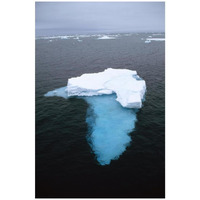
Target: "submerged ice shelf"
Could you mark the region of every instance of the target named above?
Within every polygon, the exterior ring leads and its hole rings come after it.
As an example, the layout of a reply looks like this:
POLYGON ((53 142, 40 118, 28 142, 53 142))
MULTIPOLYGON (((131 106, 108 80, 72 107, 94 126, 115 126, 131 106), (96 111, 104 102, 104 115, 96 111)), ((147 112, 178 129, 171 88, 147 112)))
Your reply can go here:
POLYGON ((86 118, 86 121, 89 127, 89 131, 87 137, 88 142, 96 156, 98 162, 102 165, 108 165, 113 160, 118 159, 121 154, 125 151, 131 140, 129 133, 134 130, 136 119, 136 113, 138 108, 141 108, 146 89, 145 81, 138 76, 136 71, 125 69, 115 69, 109 68, 104 71, 99 73, 83 74, 82 76, 69 79, 67 86, 49 92, 45 94, 46 97, 53 96, 59 96, 65 98, 73 96, 78 96, 86 100, 89 105, 86 118), (134 109, 128 109, 130 108, 136 108, 134 109))
POLYGON ((97 161, 102 165, 106 165, 110 164, 111 160, 117 160, 121 154, 125 151, 127 146, 131 143, 131 137, 129 133, 134 130, 136 119, 136 114, 137 110, 124 108, 116 101, 115 102, 116 95, 114 94, 112 95, 95 96, 89 97, 84 97, 90 106, 87 113, 86 121, 89 127, 89 132, 87 138, 89 144, 91 148, 96 156, 97 161))

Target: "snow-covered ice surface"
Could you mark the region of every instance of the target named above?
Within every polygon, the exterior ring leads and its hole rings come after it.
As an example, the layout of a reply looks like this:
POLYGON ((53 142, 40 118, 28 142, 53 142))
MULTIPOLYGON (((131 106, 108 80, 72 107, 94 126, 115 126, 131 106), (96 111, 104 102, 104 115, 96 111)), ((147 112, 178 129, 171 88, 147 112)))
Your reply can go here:
POLYGON ((129 133, 134 130, 136 119, 136 113, 138 108, 141 108, 146 89, 145 81, 138 76, 136 71, 125 69, 115 69, 109 68, 104 71, 98 73, 84 74, 80 77, 70 78, 67 86, 49 92, 45 94, 46 97, 53 96, 59 96, 65 98, 72 96, 78 96, 85 99, 88 103, 90 105, 87 112, 86 122, 88 123, 89 131, 87 139, 98 161, 102 165, 110 164, 111 160, 118 159, 121 154, 125 151, 131 140, 129 133), (129 108, 136 108, 134 109, 127 109, 129 108))
POLYGON ((107 94, 116 93, 117 97, 117 101, 124 107, 131 108, 141 108, 142 104, 142 100, 144 96, 146 88, 145 81, 140 79, 136 71, 125 69, 115 69, 109 68, 104 71, 99 73, 85 74, 79 77, 71 78, 69 79, 66 91, 68 94, 68 96, 90 96, 103 94, 107 94))

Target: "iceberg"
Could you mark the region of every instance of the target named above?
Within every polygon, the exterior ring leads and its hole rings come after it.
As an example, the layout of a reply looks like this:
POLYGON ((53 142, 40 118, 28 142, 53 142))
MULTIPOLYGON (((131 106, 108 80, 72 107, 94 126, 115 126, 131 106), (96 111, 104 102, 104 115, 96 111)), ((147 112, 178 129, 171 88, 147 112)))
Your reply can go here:
POLYGON ((66 99, 73 96, 77 96, 86 100, 89 106, 87 111, 86 120, 89 128, 86 138, 97 160, 100 165, 109 165, 111 161, 119 158, 127 148, 131 141, 130 132, 134 130, 137 119, 136 115, 138 108, 142 108, 142 103, 146 90, 146 83, 138 76, 136 71, 125 69, 116 69, 108 68, 102 72, 96 73, 84 74, 78 77, 69 78, 67 86, 63 87, 47 92, 44 96, 48 97, 55 96, 62 97, 66 99))
POLYGON ((116 93, 117 97, 116 99, 123 107, 130 108, 142 108, 142 100, 144 96, 146 89, 146 85, 145 81, 138 76, 136 71, 125 69, 117 69, 109 68, 104 71, 98 73, 84 74, 79 77, 71 78, 68 80, 68 84, 66 90, 68 96, 90 96, 108 94, 116 93))

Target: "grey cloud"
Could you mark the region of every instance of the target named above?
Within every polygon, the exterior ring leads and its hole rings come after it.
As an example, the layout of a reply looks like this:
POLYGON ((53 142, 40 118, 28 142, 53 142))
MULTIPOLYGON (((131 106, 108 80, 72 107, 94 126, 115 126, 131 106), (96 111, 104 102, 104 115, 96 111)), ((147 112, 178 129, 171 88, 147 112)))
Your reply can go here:
POLYGON ((165 31, 165 2, 92 2, 56 2, 36 2, 36 34, 44 33, 48 30, 54 30, 55 33, 61 30, 66 33, 73 32, 85 32, 89 31, 94 32, 101 32, 105 31, 116 32, 124 32, 131 31, 129 32, 146 31, 165 31))

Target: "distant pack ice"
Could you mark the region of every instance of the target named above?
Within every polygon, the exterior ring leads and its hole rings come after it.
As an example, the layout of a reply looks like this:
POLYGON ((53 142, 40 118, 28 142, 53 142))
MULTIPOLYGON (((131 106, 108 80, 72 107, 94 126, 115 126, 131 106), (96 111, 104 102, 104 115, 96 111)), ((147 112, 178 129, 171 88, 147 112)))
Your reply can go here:
POLYGON ((117 97, 117 101, 124 107, 129 108, 142 108, 142 102, 146 89, 146 85, 145 81, 138 76, 136 71, 125 69, 116 69, 108 68, 102 72, 96 73, 84 74, 79 77, 72 78, 68 79, 68 84, 66 88, 66 92, 68 93, 68 96, 90 96, 108 94, 116 93, 117 97))

